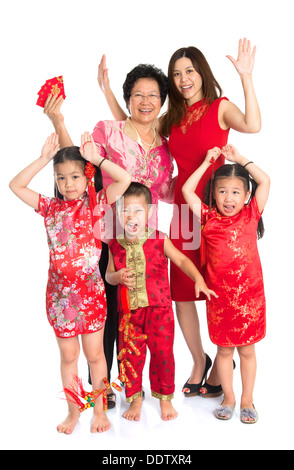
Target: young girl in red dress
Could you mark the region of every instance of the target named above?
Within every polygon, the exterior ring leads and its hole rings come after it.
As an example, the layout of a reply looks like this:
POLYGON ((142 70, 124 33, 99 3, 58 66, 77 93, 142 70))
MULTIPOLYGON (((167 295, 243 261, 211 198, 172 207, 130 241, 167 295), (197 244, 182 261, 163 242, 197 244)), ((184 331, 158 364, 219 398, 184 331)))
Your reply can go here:
MULTIPOLYGON (((61 357, 61 375, 64 388, 71 388, 74 376, 78 376, 77 366, 80 348, 79 335, 81 335, 82 347, 90 367, 94 390, 104 388, 103 378, 107 375, 106 365, 103 348, 103 335, 106 316, 106 302, 104 286, 100 273, 98 264, 101 252, 101 241, 103 205, 111 204, 126 190, 131 180, 126 171, 98 155, 94 141, 89 133, 83 133, 80 147, 69 147, 59 150, 58 135, 54 134, 48 137, 42 149, 41 156, 18 174, 10 183, 10 188, 21 200, 33 208, 44 217, 50 253, 50 260, 46 299, 47 317, 56 335, 61 357), (30 182, 53 158, 56 190, 57 197, 45 197, 28 188, 30 182), (110 175, 114 182, 96 194, 91 180, 96 167, 96 182, 101 175, 100 168, 102 164, 106 172, 110 175)), ((96 402, 91 432, 105 432, 111 427, 104 410, 101 395, 96 402)), ((71 434, 80 415, 79 406, 68 401, 68 417, 56 428, 60 433, 71 434)))
POLYGON ((243 389, 241 400, 241 421, 245 423, 256 423, 258 416, 253 404, 253 393, 256 371, 255 343, 264 338, 266 333, 265 302, 262 270, 257 247, 257 236, 263 236, 262 213, 268 198, 270 183, 269 177, 252 162, 243 157, 231 144, 221 149, 216 147, 208 151, 205 160, 186 182, 182 188, 183 196, 195 215, 201 219, 202 227, 202 255, 206 263, 205 278, 208 285, 219 296, 207 302, 207 314, 210 339, 218 346, 217 365, 224 394, 223 404, 216 410, 216 418, 226 420, 232 417, 235 407, 235 397, 233 389, 233 374, 232 361, 235 347, 237 348, 240 358, 243 389), (209 186, 210 192, 206 206, 194 192, 202 176, 221 154, 234 164, 224 165, 217 169, 209 186))

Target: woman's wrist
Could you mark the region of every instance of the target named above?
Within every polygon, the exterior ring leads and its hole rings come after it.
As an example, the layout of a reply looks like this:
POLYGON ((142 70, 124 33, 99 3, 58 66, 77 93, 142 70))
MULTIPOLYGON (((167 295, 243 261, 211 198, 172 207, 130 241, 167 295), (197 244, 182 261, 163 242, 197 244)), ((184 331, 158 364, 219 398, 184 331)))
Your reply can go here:
POLYGON ((242 73, 244 74, 240 74, 240 77, 243 88, 247 87, 248 86, 253 86, 253 82, 252 73, 242 73))
POLYGON ((112 89, 108 86, 107 88, 103 87, 103 92, 106 99, 108 102, 108 100, 112 100, 114 97, 114 95, 112 89))
POLYGON ((53 118, 51 118, 52 123, 56 131, 57 132, 65 129, 65 125, 63 117, 61 118, 63 119, 57 118, 59 119, 53 118))

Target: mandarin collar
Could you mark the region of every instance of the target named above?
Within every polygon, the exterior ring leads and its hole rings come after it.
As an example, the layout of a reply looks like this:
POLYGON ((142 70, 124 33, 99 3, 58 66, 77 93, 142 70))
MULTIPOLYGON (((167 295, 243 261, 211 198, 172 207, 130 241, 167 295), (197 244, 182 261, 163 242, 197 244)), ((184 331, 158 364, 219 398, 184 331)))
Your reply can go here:
POLYGON ((205 99, 204 98, 196 102, 190 106, 186 103, 186 105, 188 112, 198 108, 202 106, 205 102, 205 99))
POLYGON ((67 205, 69 206, 79 202, 84 201, 87 197, 88 195, 86 190, 83 195, 78 198, 71 200, 67 200, 63 199, 62 202, 67 205))

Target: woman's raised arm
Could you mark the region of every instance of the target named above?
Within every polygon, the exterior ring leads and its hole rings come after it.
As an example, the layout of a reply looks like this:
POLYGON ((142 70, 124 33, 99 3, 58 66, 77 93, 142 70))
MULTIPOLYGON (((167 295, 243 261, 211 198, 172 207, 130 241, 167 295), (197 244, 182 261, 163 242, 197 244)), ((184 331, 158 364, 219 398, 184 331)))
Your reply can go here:
POLYGON ((238 56, 236 60, 230 55, 226 56, 233 64, 241 79, 245 100, 245 114, 234 104, 226 100, 221 101, 219 109, 219 122, 222 128, 231 128, 237 131, 245 133, 256 133, 260 131, 261 127, 261 116, 259 107, 253 84, 252 75, 255 60, 256 46, 251 51, 251 45, 250 41, 246 39, 240 39, 239 44, 238 56))
POLYGON ((123 110, 119 104, 116 98, 111 89, 108 74, 108 70, 106 66, 106 57, 107 56, 103 55, 98 67, 98 78, 97 76, 98 83, 106 99, 108 105, 113 115, 115 120, 120 121, 126 120, 128 116, 123 110))

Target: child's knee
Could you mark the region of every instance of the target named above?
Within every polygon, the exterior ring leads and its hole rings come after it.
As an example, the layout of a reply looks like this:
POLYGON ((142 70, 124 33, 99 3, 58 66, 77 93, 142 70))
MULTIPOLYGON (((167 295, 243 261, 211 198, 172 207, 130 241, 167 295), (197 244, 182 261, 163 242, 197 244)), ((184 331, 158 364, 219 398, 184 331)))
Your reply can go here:
POLYGON ((105 360, 105 358, 103 350, 99 349, 100 350, 93 350, 85 352, 85 355, 88 363, 91 368, 92 363, 94 365, 100 362, 105 360))
POLYGON ((70 350, 66 350, 61 352, 61 355, 60 353, 62 363, 66 364, 70 364, 78 361, 79 355, 79 349, 72 349, 70 350))
POLYGON ((217 352, 217 356, 221 358, 227 359, 228 358, 232 358, 234 354, 234 349, 236 348, 226 347, 220 347, 219 345, 217 352))
POLYGON ((255 346, 253 345, 249 346, 246 346, 238 347, 238 353, 241 359, 250 359, 255 357, 255 346))

